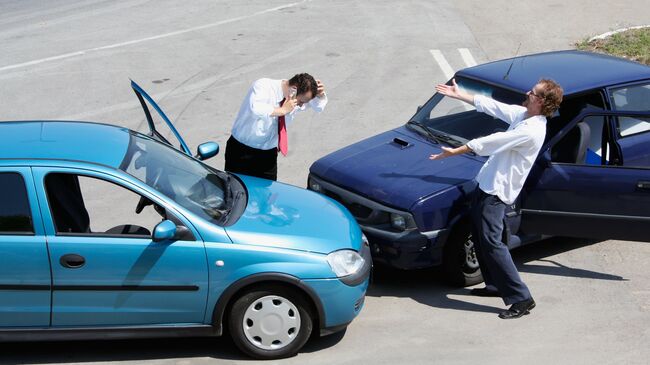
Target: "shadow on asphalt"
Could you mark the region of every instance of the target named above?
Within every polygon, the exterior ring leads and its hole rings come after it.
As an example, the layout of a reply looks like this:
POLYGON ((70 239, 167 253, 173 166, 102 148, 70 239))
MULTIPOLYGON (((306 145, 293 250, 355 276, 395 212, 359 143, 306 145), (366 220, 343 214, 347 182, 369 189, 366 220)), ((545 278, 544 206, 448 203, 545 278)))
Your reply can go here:
MULTIPOLYGON (((0 344, 0 365, 37 364, 78 363, 97 362, 161 360, 172 359, 176 362, 180 359, 203 358, 244 361, 253 360, 240 352, 231 340, 226 337, 198 338, 155 339, 91 341, 40 342, 8 343, 0 344)), ((311 338, 300 352, 305 353, 312 353, 335 345, 345 336, 345 330, 319 338, 311 338)))
MULTIPOLYGON (((407 271, 395 269, 380 265, 375 265, 372 283, 368 291, 368 296, 379 297, 383 296, 404 297, 409 297, 420 303, 438 308, 491 313, 498 313, 503 310, 503 306, 496 307, 477 304, 454 298, 449 296, 469 296, 469 289, 452 287, 445 283, 443 275, 439 269, 427 269, 407 271)), ((601 241, 558 237, 554 237, 519 248, 512 251, 513 258, 520 272, 601 280, 626 281, 622 276, 567 266, 546 258, 564 252, 566 252, 596 243, 601 241), (539 265, 531 262, 545 262, 547 265, 539 265)))
POLYGON ((628 280, 617 275, 567 266, 546 258, 554 255, 591 245, 602 241, 597 240, 557 237, 546 240, 528 245, 513 251, 513 258, 520 272, 580 278, 603 280, 624 281, 628 280), (531 264, 532 261, 538 261, 548 263, 548 265, 543 265, 531 264))

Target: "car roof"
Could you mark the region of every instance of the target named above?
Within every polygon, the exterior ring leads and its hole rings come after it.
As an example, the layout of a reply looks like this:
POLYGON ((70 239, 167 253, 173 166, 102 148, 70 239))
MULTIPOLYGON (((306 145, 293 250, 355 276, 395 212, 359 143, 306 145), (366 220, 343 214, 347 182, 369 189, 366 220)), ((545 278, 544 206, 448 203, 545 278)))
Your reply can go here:
POLYGON ((650 78, 650 67, 642 64, 616 57, 595 53, 571 50, 535 54, 516 57, 479 65, 458 71, 457 75, 476 79, 519 92, 524 93, 532 88, 540 78, 551 78, 560 84, 564 90, 564 94, 568 95, 612 85, 626 83, 650 78))
POLYGON ((126 153, 129 143, 131 130, 125 128, 104 124, 85 122, 63 121, 24 121, 22 122, 0 122, 0 159, 40 159, 73 160, 105 165, 115 168, 119 167, 126 153))

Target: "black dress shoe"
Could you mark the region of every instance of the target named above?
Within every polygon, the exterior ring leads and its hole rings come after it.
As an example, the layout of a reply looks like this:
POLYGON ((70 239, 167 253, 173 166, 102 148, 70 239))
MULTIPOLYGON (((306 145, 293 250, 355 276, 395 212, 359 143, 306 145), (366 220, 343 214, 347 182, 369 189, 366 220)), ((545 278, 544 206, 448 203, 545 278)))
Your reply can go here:
POLYGON ((482 297, 501 297, 500 293, 496 290, 485 288, 475 288, 470 290, 470 295, 482 297))
POLYGON ((536 304, 534 300, 532 298, 515 303, 507 310, 504 311, 499 314, 499 318, 506 319, 512 319, 519 318, 530 313, 530 311, 534 308, 536 304))

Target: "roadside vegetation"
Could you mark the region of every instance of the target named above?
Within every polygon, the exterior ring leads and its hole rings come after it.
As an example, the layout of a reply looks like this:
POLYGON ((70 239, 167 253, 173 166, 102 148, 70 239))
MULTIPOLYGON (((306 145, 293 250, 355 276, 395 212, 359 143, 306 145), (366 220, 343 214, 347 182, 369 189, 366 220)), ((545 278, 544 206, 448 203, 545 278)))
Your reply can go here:
POLYGON ((608 54, 629 59, 643 64, 650 65, 650 27, 644 27, 646 28, 632 29, 613 34, 603 39, 586 39, 576 44, 577 49, 608 54))

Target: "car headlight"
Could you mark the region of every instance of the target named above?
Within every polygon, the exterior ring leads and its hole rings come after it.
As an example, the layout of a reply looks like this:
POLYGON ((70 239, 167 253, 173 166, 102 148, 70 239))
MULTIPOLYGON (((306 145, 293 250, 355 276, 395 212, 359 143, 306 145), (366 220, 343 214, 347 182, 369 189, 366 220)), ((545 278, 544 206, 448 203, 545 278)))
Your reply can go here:
POLYGON ((390 214, 391 226, 394 228, 402 231, 406 229, 406 221, 405 217, 399 214, 393 213, 390 214))
POLYGON ((343 277, 357 273, 364 265, 365 261, 359 253, 353 250, 340 250, 331 253, 327 256, 327 260, 334 273, 339 277, 343 277))
POLYGON ((308 188, 313 191, 317 192, 322 193, 323 190, 321 185, 313 179, 309 178, 308 181, 308 188))

